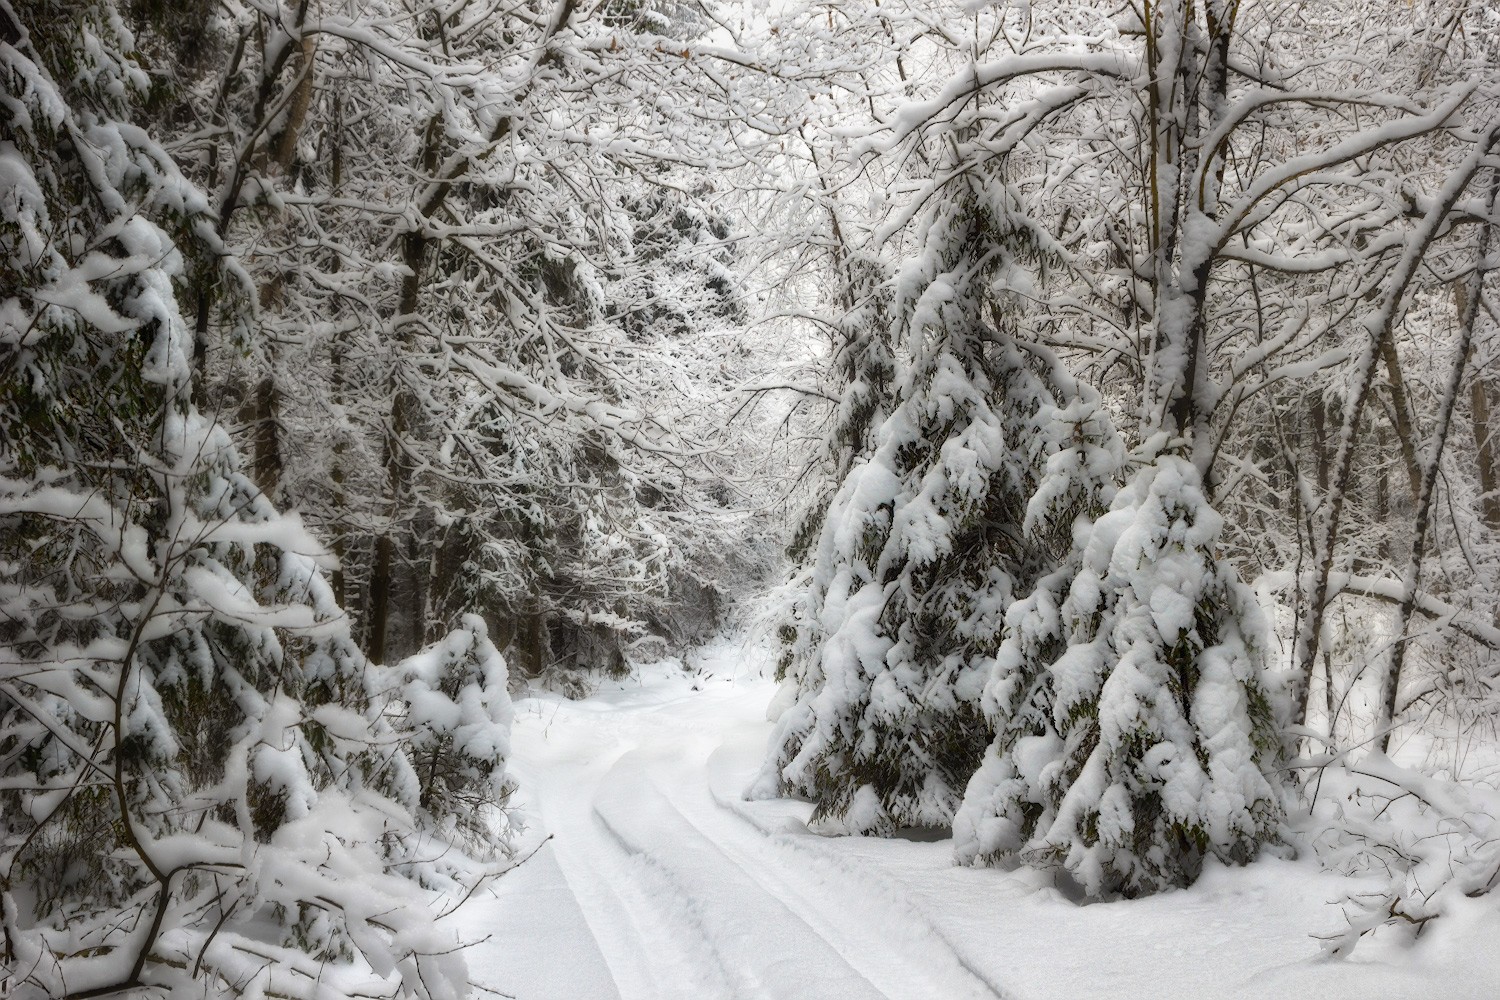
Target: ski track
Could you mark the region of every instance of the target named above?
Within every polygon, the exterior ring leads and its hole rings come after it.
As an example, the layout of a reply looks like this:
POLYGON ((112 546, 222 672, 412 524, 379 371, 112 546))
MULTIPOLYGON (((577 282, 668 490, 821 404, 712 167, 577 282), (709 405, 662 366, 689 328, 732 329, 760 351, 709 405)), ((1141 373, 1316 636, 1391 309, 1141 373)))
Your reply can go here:
POLYGON ((722 788, 712 787, 714 805, 744 827, 752 828, 765 841, 753 855, 769 877, 779 878, 784 890, 818 911, 835 935, 852 923, 865 942, 896 926, 904 931, 879 943, 898 947, 909 968, 923 970, 919 979, 904 981, 893 995, 905 997, 972 998, 979 1000, 1007 1000, 1006 990, 969 962, 926 913, 922 906, 877 872, 819 846, 817 838, 776 828, 754 815, 737 795, 730 798, 722 788), (852 909, 848 903, 852 898, 869 909, 852 909), (809 887, 823 889, 823 893, 806 893, 809 887))

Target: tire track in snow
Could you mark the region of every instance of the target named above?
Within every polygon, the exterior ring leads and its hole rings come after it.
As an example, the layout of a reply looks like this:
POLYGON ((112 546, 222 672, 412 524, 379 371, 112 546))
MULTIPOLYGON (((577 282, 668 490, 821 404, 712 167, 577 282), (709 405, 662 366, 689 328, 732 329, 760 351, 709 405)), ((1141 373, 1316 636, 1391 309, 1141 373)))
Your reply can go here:
POLYGON ((991 979, 987 972, 970 961, 914 900, 897 885, 866 866, 859 866, 847 857, 818 843, 821 838, 814 834, 792 834, 764 826, 738 806, 738 799, 726 801, 716 791, 713 796, 716 805, 755 833, 768 846, 763 855, 785 870, 796 869, 803 878, 811 878, 833 890, 821 900, 808 896, 816 904, 834 900, 839 908, 833 916, 879 925, 879 918, 848 906, 851 897, 879 908, 895 923, 905 925, 908 932, 901 942, 930 966, 950 966, 943 972, 959 972, 952 987, 964 989, 963 993, 941 992, 936 995, 946 997, 968 996, 993 1000, 1009 1000, 1011 994, 991 979), (806 859, 801 863, 788 863, 791 855, 801 855, 806 859), (941 951, 935 955, 929 950, 935 945, 941 951))
MULTIPOLYGON (((662 908, 663 893, 654 883, 659 878, 621 848, 606 825, 593 813, 593 793, 614 762, 633 745, 598 726, 588 726, 588 738, 548 742, 541 728, 517 728, 515 746, 526 759, 520 774, 523 789, 534 801, 544 828, 555 835, 552 846, 568 890, 574 897, 621 996, 628 1000, 700 1000, 729 995, 720 969, 705 959, 679 914, 662 908)), ((558 715, 550 712, 549 727, 558 715)))
MULTIPOLYGON (((927 995, 937 1000, 1007 1000, 1009 994, 983 971, 970 963, 931 919, 898 886, 815 842, 821 839, 809 834, 792 835, 766 826, 741 806, 738 796, 727 798, 709 781, 704 781, 705 801, 719 822, 709 821, 727 836, 709 836, 745 870, 807 920, 826 926, 825 935, 835 940, 842 953, 881 986, 890 977, 904 999, 927 995), (809 891, 815 885, 825 891, 809 891)), ((679 787, 694 787, 689 781, 679 787)))
POLYGON ((1006 1000, 1006 993, 964 958, 896 882, 878 876, 814 838, 770 828, 713 779, 729 759, 744 756, 732 777, 733 790, 763 736, 747 738, 747 713, 714 692, 667 697, 649 688, 616 694, 611 703, 555 703, 547 706, 517 742, 548 829, 552 830, 564 874, 625 1000, 1006 1000))
POLYGON ((639 759, 628 762, 623 757, 607 775, 595 802, 595 812, 622 846, 639 856, 671 884, 675 900, 663 900, 670 908, 687 907, 697 935, 712 952, 730 984, 731 996, 745 1000, 890 1000, 812 927, 698 830, 660 791, 639 759))
POLYGON ((909 891, 871 866, 862 865, 833 846, 840 838, 828 839, 805 831, 790 833, 786 828, 787 816, 758 815, 739 794, 760 763, 759 758, 735 763, 736 751, 743 755, 743 747, 734 748, 725 740, 709 756, 704 766, 702 785, 716 808, 761 842, 762 853, 776 863, 833 887, 835 898, 846 899, 852 896, 900 915, 904 923, 919 928, 926 941, 939 947, 963 973, 959 980, 976 996, 1008 1000, 1014 995, 981 966, 970 960, 961 947, 942 930, 941 925, 909 891), (792 863, 792 856, 799 856, 805 860, 792 863))

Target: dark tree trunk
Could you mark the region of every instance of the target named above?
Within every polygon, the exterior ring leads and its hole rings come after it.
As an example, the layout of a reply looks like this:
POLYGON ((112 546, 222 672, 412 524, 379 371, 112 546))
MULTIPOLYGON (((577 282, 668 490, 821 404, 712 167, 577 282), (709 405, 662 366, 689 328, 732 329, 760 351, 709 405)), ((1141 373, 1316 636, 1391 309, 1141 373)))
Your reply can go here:
MULTIPOLYGON (((1477 370, 1470 384, 1471 423, 1476 447, 1481 491, 1481 521, 1491 531, 1500 530, 1500 495, 1497 491, 1497 476, 1490 424, 1488 380, 1477 370)), ((1454 297, 1458 315, 1462 317, 1466 314, 1467 298, 1465 285, 1460 282, 1455 285, 1454 297)))
POLYGON ((386 655, 386 640, 392 571, 392 542, 390 532, 388 528, 375 541, 375 563, 370 582, 368 604, 369 611, 367 653, 370 660, 376 663, 384 663, 386 655))

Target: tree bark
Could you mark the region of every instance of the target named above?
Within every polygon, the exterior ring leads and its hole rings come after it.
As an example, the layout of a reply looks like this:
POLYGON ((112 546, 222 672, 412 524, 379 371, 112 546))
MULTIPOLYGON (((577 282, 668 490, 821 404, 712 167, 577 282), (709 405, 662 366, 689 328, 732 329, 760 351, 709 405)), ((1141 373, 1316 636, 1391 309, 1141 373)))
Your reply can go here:
POLYGON ((533 610, 527 615, 525 624, 526 634, 526 641, 525 659, 528 676, 535 677, 540 676, 545 666, 544 657, 544 639, 546 628, 544 617, 540 610, 533 610))
POLYGON ((1472 381, 1470 389, 1473 431, 1478 453, 1478 464, 1482 494, 1481 503, 1482 522, 1492 531, 1500 531, 1500 495, 1497 491, 1497 479, 1489 418, 1488 384, 1486 380, 1476 375, 1472 381))
POLYGON ((1393 338, 1388 337, 1381 340, 1380 349, 1386 368, 1396 420, 1396 429, 1413 501, 1418 497, 1421 487, 1421 468, 1416 452, 1416 436, 1411 416, 1410 403, 1400 365, 1398 353, 1393 338))
POLYGON ((372 662, 384 663, 386 655, 386 640, 392 567, 392 543, 389 526, 376 540, 375 565, 372 573, 368 597, 369 609, 367 655, 372 662))
POLYGON ((1376 520, 1382 532, 1377 551, 1382 561, 1389 559, 1391 555, 1390 537, 1391 523, 1390 483, 1389 467, 1384 458, 1388 445, 1388 429, 1382 422, 1377 428, 1376 437, 1379 460, 1376 488, 1376 520))
POLYGON ((309 109, 314 90, 314 77, 313 66, 316 50, 315 36, 308 35, 303 38, 300 46, 299 75, 295 91, 287 112, 286 124, 278 139, 274 161, 281 173, 286 173, 295 157, 297 143, 309 109))
POLYGON ((254 386, 247 410, 251 428, 252 456, 252 477, 263 493, 274 503, 278 502, 278 490, 283 470, 279 441, 279 422, 280 396, 274 372, 269 370, 254 386))
POLYGON ((1314 395, 1311 414, 1316 464, 1317 484, 1320 494, 1326 494, 1329 483, 1329 452, 1327 444, 1327 405, 1321 394, 1314 395))
MULTIPOLYGON (((333 486, 333 507, 335 514, 329 527, 333 537, 332 548, 337 561, 330 583, 339 606, 347 608, 346 597, 346 545, 344 521, 347 505, 345 490, 344 440, 342 427, 335 430, 330 476, 333 486)), ((344 360, 341 335, 334 340, 331 356, 333 403, 341 414, 344 398, 343 364, 344 360)))

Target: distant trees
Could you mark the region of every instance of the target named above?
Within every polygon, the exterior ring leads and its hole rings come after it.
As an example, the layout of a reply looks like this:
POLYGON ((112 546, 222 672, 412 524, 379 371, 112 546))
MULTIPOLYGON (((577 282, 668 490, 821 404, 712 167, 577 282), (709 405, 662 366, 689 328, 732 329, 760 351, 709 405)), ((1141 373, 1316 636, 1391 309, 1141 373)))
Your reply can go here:
POLYGON ((214 196, 217 230, 241 263, 255 300, 250 315, 223 314, 206 291, 197 314, 203 389, 250 456, 253 475, 269 496, 297 506, 341 559, 334 584, 373 660, 393 659, 442 634, 466 613, 482 610, 519 667, 533 673, 553 664, 616 665, 628 643, 656 633, 675 643, 699 632, 678 630, 690 617, 711 621, 724 579, 695 574, 681 538, 737 529, 736 490, 724 476, 735 459, 713 417, 751 362, 732 225, 700 171, 736 163, 713 133, 727 113, 706 106, 693 69, 663 43, 698 30, 680 10, 625 5, 586 21, 570 2, 502 10, 491 5, 343 5, 314 1, 206 11, 205 43, 220 51, 177 90, 178 114, 215 125, 185 133, 173 152, 214 196))

